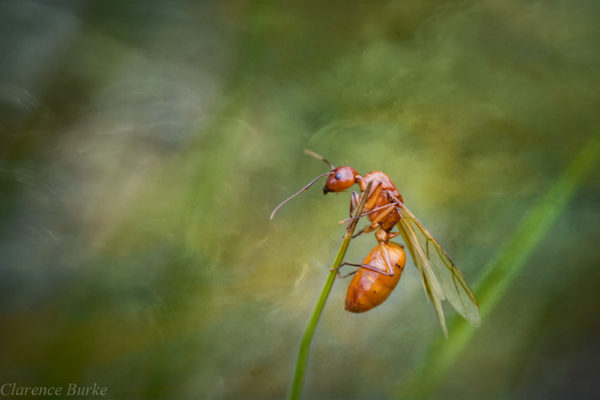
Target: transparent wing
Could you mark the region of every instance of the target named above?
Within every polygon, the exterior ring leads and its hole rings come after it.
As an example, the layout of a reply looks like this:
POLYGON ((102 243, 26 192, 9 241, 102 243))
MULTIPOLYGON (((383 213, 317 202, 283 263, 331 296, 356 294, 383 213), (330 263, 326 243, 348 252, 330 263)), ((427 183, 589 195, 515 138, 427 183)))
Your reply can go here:
POLYGON ((476 326, 480 325, 480 318, 479 309, 474 295, 472 291, 459 270, 451 260, 445 251, 420 222, 404 204, 397 202, 398 206, 401 210, 401 218, 398 224, 400 231, 420 273, 425 291, 433 304, 445 334, 447 335, 441 301, 448 300, 452 305, 467 321, 476 326))
POLYGON ((429 260, 425 254, 422 246, 415 232, 410 223, 409 219, 401 214, 401 218, 398 224, 400 232, 411 255, 417 269, 421 277, 424 289, 429 299, 432 303, 441 325, 445 336, 448 337, 443 310, 441 303, 445 298, 443 291, 434 273, 429 260))

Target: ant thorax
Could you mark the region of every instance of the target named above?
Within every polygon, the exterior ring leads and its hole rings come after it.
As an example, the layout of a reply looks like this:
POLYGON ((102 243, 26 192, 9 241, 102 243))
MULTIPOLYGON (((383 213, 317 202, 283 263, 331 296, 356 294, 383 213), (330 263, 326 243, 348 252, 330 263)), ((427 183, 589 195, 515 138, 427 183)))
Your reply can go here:
POLYGON ((380 171, 374 171, 365 175, 358 183, 362 191, 364 191, 369 182, 373 182, 371 191, 374 191, 379 183, 380 181, 382 186, 383 191, 390 191, 395 197, 400 198, 400 194, 391 180, 386 174, 380 171))

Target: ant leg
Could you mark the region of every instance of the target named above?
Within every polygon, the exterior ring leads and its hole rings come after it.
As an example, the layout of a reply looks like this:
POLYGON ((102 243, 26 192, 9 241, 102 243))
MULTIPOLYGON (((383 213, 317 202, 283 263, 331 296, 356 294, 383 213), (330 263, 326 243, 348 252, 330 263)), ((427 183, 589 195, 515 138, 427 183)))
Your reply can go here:
POLYGON ((388 208, 384 208, 382 212, 372 221, 372 225, 373 225, 377 226, 380 221, 382 220, 396 208, 396 206, 394 203, 390 203, 387 207, 388 208))
POLYGON ((337 269, 337 274, 336 276, 338 279, 345 278, 354 274, 359 271, 358 270, 358 269, 354 271, 344 275, 341 275, 340 271, 341 267, 346 265, 351 266, 359 267, 361 266, 357 264, 347 263, 343 263, 338 266, 339 267, 331 268, 330 271, 336 271, 337 269))
MULTIPOLYGON (((363 210, 372 210, 375 206, 379 197, 382 192, 383 187, 381 182, 377 182, 375 189, 369 194, 364 206, 363 210)), ((358 194, 353 192, 351 200, 351 208, 350 206, 351 211, 349 219, 358 219, 367 214, 355 216, 352 216, 352 212, 355 206, 352 202, 358 203, 358 194), (356 194, 356 198, 354 197, 356 194)), ((373 231, 378 227, 374 226, 371 230, 366 231, 365 228, 360 232, 352 237, 354 238, 358 236, 363 233, 367 233, 373 231)))
POLYGON ((368 233, 372 232, 377 229, 377 226, 375 226, 375 227, 371 224, 364 226, 359 232, 352 236, 353 239, 359 236, 364 233, 368 233))
MULTIPOLYGON (((381 181, 376 181, 375 186, 369 194, 369 198, 365 208, 370 208, 374 207, 383 189, 383 185, 381 181), (373 201, 370 204, 369 201, 373 201)), ((365 191, 368 185, 366 180, 360 176, 356 176, 356 182, 360 187, 361 191, 365 191)))
POLYGON ((364 233, 369 233, 379 228, 379 222, 386 216, 396 208, 396 204, 388 204, 387 209, 383 207, 384 211, 374 219, 370 225, 366 225, 365 227, 351 238, 355 238, 364 233))
POLYGON ((351 196, 350 205, 350 210, 349 217, 351 218, 354 216, 352 215, 354 210, 357 206, 359 201, 359 194, 356 192, 352 192, 351 196))
MULTIPOLYGON (((388 241, 400 235, 400 232, 388 232, 387 235, 387 241, 388 241)), ((398 245, 403 248, 404 248, 404 245, 399 243, 395 243, 398 245)), ((387 249, 386 250, 387 252, 387 249)))
POLYGON ((366 264, 356 264, 344 262, 344 263, 340 264, 336 269, 338 269, 345 265, 347 266, 351 266, 359 268, 364 268, 387 276, 392 276, 394 275, 393 270, 393 268, 389 269, 393 272, 391 274, 376 267, 366 264))
POLYGON ((355 219, 358 219, 371 214, 382 210, 385 210, 391 205, 389 204, 381 206, 372 209, 366 212, 365 212, 359 216, 352 216, 346 219, 339 221, 338 220, 338 224, 342 224, 347 223, 355 219))
POLYGON ((378 244, 381 248, 385 264, 391 274, 390 276, 394 276, 394 270, 393 265, 390 258, 388 249, 387 248, 383 243, 378 244))
POLYGON ((394 203, 403 204, 402 197, 400 197, 400 199, 393 195, 390 191, 386 191, 386 196, 388 200, 389 201, 394 203))
POLYGON ((365 204, 364 209, 369 210, 375 207, 383 189, 383 184, 379 181, 378 181, 375 188, 372 191, 368 196, 367 202, 365 204))
POLYGON ((400 236, 400 232, 388 232, 388 240, 389 240, 398 236, 399 234, 400 236))
POLYGON ((343 275, 338 271, 337 275, 335 276, 339 279, 343 279, 353 275, 357 273, 358 271, 359 270, 354 270, 356 271, 353 271, 343 275))

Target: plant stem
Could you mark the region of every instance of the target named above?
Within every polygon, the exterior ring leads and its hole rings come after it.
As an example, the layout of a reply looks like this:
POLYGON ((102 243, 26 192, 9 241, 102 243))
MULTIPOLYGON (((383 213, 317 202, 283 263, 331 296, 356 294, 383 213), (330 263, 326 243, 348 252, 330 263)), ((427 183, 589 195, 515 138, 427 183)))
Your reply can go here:
MULTIPOLYGON (((342 262, 359 219, 354 217, 349 223, 346 229, 346 234, 335 258, 324 286, 306 327, 300 344, 292 386, 289 398, 291 400, 299 400, 305 376, 310 346, 316 327, 321 315, 336 278, 338 268, 342 262)), ((361 215, 367 196, 370 192, 371 182, 362 195, 354 216, 361 215)))

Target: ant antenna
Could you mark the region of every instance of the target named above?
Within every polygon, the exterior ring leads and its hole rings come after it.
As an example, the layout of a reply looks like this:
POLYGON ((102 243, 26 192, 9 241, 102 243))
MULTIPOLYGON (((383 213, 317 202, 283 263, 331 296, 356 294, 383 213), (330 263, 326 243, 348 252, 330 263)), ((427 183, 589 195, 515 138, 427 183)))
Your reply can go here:
POLYGON ((270 216, 271 221, 273 219, 277 211, 285 204, 300 194, 305 191, 311 186, 319 179, 324 176, 328 176, 331 172, 327 172, 320 175, 315 178, 300 190, 285 200, 281 203, 275 208, 270 216))
POLYGON ((308 149, 305 149, 304 152, 306 154, 325 162, 326 163, 330 166, 331 170, 335 170, 335 166, 330 162, 323 157, 316 153, 308 149))
POLYGON ((288 202, 312 186, 316 181, 322 177, 330 174, 336 168, 331 162, 327 160, 323 157, 316 153, 308 149, 304 149, 304 153, 320 160, 328 164, 331 170, 330 172, 324 173, 320 175, 315 178, 300 190, 285 200, 281 203, 275 208, 270 216, 271 221, 279 209, 288 202))

